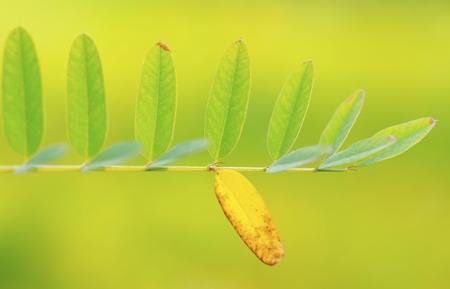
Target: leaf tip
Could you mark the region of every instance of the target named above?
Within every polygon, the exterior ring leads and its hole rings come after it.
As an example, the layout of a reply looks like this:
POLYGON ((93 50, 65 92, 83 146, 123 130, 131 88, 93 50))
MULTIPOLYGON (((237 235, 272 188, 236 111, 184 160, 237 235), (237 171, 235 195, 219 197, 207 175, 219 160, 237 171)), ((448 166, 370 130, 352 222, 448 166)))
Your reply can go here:
POLYGON ((434 119, 433 117, 429 117, 429 123, 433 128, 435 126, 438 121, 439 120, 434 119))
POLYGON ((26 29, 22 26, 18 25, 20 26, 15 27, 11 32, 11 34, 18 33, 28 33, 26 29))
POLYGON ((365 96, 365 90, 363 89, 357 89, 355 92, 346 98, 345 103, 347 103, 347 104, 351 102, 356 98, 361 99, 359 100, 364 100, 365 96))
POLYGON ((278 249, 277 247, 276 250, 271 257, 261 259, 261 261, 267 265, 272 266, 274 266, 278 264, 283 258, 285 254, 284 253, 284 249, 281 245, 278 249))
POLYGON ((86 32, 81 32, 80 35, 79 33, 75 39, 75 41, 77 40, 81 40, 85 41, 86 40, 92 42, 93 42, 93 40, 91 36, 86 32))
POLYGON ((314 73, 314 64, 312 59, 307 59, 302 61, 301 60, 300 67, 306 71, 308 71, 308 73, 314 73))
POLYGON ((18 26, 11 30, 11 31, 8 36, 8 38, 13 38, 18 36, 19 35, 23 36, 31 40, 32 40, 32 37, 30 33, 22 26, 18 26))
POLYGON ((171 51, 168 46, 168 45, 161 41, 160 41, 156 43, 156 46, 161 49, 167 52, 170 52, 171 51))
POLYGON ((240 37, 240 38, 233 42, 231 46, 231 47, 235 47, 235 46, 239 47, 243 47, 246 48, 246 42, 245 42, 243 37, 240 37))

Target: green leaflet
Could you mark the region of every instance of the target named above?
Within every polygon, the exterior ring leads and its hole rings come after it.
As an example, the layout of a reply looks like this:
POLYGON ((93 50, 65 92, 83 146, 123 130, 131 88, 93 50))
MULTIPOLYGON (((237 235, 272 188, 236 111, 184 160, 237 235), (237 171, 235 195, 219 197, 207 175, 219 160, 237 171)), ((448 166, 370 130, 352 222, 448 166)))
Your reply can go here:
POLYGON ((99 55, 96 47, 93 41, 89 36, 82 34, 76 38, 71 48, 68 67, 68 81, 67 85, 68 101, 68 133, 70 141, 79 154, 86 158, 90 158, 96 155, 100 150, 103 144, 106 132, 106 121, 105 98, 103 75, 99 55))
POLYGON ((27 156, 33 155, 38 149, 41 142, 43 131, 43 116, 42 89, 40 69, 36 52, 32 39, 28 32, 22 28, 16 28, 11 32, 6 41, 3 60, 3 118, 6 137, 13 150, 22 155, 27 156))
POLYGON ((63 144, 58 144, 46 148, 42 150, 32 157, 28 162, 21 166, 16 169, 15 173, 20 174, 28 172, 34 170, 36 166, 43 165, 47 164, 60 158, 65 155, 68 149, 67 145, 63 144))
POLYGON ((330 153, 333 153, 339 150, 344 142, 359 115, 364 102, 364 90, 358 90, 346 99, 338 108, 335 112, 331 119, 328 123, 321 136, 319 143, 325 145, 329 145, 333 148, 330 153))
POLYGON ((318 161, 325 155, 329 154, 331 150, 331 147, 323 145, 316 145, 297 149, 282 157, 269 166, 266 170, 267 173, 274 173, 283 171, 288 169, 302 166, 311 163, 318 161))
POLYGON ((236 145, 241 134, 246 115, 248 103, 250 86, 250 78, 249 59, 247 49, 245 43, 241 40, 234 43, 226 52, 221 61, 213 84, 207 107, 206 116, 205 134, 209 142, 209 151, 214 160, 218 161, 229 155, 236 145))
POLYGON ((324 161, 319 167, 319 169, 326 169, 334 167, 343 166, 350 166, 361 160, 365 159, 391 146, 396 142, 396 138, 390 135, 388 136, 374 136, 370 138, 359 141, 351 145, 346 149, 340 152, 334 154, 324 161))
POLYGON ((301 64, 289 77, 282 89, 273 110, 269 126, 267 141, 268 152, 274 161, 288 152, 296 140, 303 124, 310 101, 313 81, 313 65, 311 61, 306 61, 301 64))
POLYGON ((147 160, 152 161, 158 158, 166 151, 172 140, 175 119, 176 103, 176 82, 173 61, 169 50, 166 45, 159 43, 148 53, 144 64, 139 92, 137 101, 135 123, 135 137, 138 142, 142 144, 144 153, 147 160))
POLYGON ((96 170, 100 170, 106 166, 113 165, 118 165, 138 155, 142 146, 134 141, 121 143, 114 144, 109 147, 96 156, 92 161, 83 166, 82 172, 87 172, 96 170))
POLYGON ((391 135, 396 137, 397 141, 395 144, 384 150, 374 155, 369 158, 357 163, 358 166, 365 166, 387 159, 392 158, 403 153, 422 140, 431 130, 435 125, 437 121, 430 117, 425 117, 415 120, 411 121, 401 124, 386 128, 374 135, 377 136, 382 136, 391 135))
POLYGON ((167 165, 176 161, 179 159, 200 151, 207 149, 208 143, 206 139, 200 139, 196 140, 193 140, 178 144, 169 150, 164 154, 157 160, 147 167, 150 169, 155 169, 167 165))

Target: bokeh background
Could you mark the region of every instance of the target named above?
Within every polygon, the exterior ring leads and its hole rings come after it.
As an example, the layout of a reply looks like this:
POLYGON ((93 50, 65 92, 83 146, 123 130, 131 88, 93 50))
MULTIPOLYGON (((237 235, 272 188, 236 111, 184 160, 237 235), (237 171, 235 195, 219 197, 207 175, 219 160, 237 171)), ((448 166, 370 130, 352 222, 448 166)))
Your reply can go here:
MULTIPOLYGON (((70 0, 0 0, 0 41, 2 46, 10 30, 19 25, 27 28, 33 35, 39 53, 43 76, 46 117, 45 145, 66 141, 66 68, 68 51, 74 36, 87 31, 96 41, 103 61, 106 85, 109 129, 106 145, 133 138, 134 107, 141 66, 147 50, 158 40, 166 41, 173 52, 177 71, 179 99, 175 143, 202 136, 206 101, 217 64, 226 47, 237 38, 244 37, 250 51, 253 81, 248 117, 240 144, 226 163, 238 165, 266 165, 270 161, 265 148, 265 137, 272 106, 289 71, 301 60, 313 59, 316 70, 313 100, 297 146, 314 144, 337 105, 355 89, 365 87, 367 94, 365 107, 347 143, 369 136, 384 127, 424 116, 432 116, 439 120, 438 125, 422 143, 401 157, 349 174, 286 173, 274 175, 248 174, 249 178, 262 193, 272 213, 286 249, 286 258, 277 267, 268 267, 259 262, 238 238, 221 212, 212 189, 212 175, 207 173, 121 173, 0 175, 0 289, 123 289, 279 288, 450 289, 450 183, 449 179, 450 117, 450 1, 413 1, 293 1, 200 1, 167 0, 163 1, 70 0)), ((0 161, 3 165, 23 162, 8 146, 0 128, 0 161)), ((206 153, 184 160, 184 164, 206 164, 211 161, 206 153)), ((79 163, 83 160, 72 152, 62 163, 79 163)))

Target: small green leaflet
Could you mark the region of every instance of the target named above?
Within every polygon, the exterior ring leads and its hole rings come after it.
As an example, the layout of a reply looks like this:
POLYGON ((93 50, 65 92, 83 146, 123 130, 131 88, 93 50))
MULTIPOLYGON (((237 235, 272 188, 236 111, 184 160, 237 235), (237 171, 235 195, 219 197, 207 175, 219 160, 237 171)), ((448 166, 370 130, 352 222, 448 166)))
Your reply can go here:
POLYGON ((357 163, 358 166, 365 166, 387 159, 392 158, 403 153, 422 140, 431 130, 435 125, 437 121, 430 117, 425 117, 415 120, 411 121, 401 124, 386 128, 374 135, 377 136, 382 136, 391 135, 396 137, 397 141, 395 144, 384 150, 374 155, 369 158, 357 163))
POLYGON ((229 155, 236 145, 240 137, 245 120, 249 98, 250 84, 250 73, 248 52, 245 43, 241 40, 234 43, 226 52, 221 61, 213 84, 207 107, 206 116, 205 134, 209 142, 209 151, 214 160, 218 161, 229 155))
POLYGON ((68 150, 68 146, 65 144, 58 144, 46 148, 42 150, 35 155, 25 164, 17 168, 15 171, 16 174, 20 174, 28 172, 33 170, 40 165, 44 165, 57 160, 64 156, 68 150))
POLYGON ((106 132, 106 120, 105 97, 103 76, 101 64, 97 49, 93 41, 89 36, 82 34, 75 39, 70 52, 68 68, 68 81, 67 85, 68 101, 68 133, 70 141, 73 146, 79 154, 86 158, 90 158, 94 156, 101 150, 104 140, 106 132))
POLYGON ((3 96, 3 118, 6 137, 13 150, 22 155, 27 157, 33 155, 38 149, 41 142, 43 131, 43 116, 42 89, 40 69, 38 59, 33 41, 27 31, 22 28, 16 28, 11 32, 6 41, 3 59, 3 80, 2 84, 3 96))
POLYGON ((274 161, 288 152, 295 142, 298 136, 304 121, 310 101, 313 81, 313 66, 312 61, 307 61, 302 63, 289 77, 282 89, 273 110, 268 132, 267 141, 268 152, 274 161))
POLYGON ((391 146, 395 143, 396 139, 394 136, 375 136, 370 138, 359 141, 351 145, 346 149, 340 152, 334 154, 327 159, 318 168, 322 170, 334 167, 343 166, 352 166, 357 162, 361 160, 365 159, 378 152, 391 146))
POLYGON ((164 154, 157 160, 147 167, 150 169, 158 168, 172 163, 182 158, 197 152, 207 149, 208 143, 206 139, 199 139, 195 140, 189 141, 176 145, 164 154))
POLYGON ((113 165, 118 165, 136 156, 140 153, 141 145, 133 141, 131 142, 120 143, 112 145, 103 151, 90 162, 83 166, 82 172, 87 172, 96 170, 100 170, 106 166, 113 165))
POLYGON ((160 157, 167 149, 171 142, 173 134, 175 118, 176 104, 176 82, 173 61, 170 51, 166 45, 162 43, 158 43, 147 55, 143 68, 140 87, 137 101, 135 123, 135 138, 143 147, 144 154, 148 161, 152 161, 160 157))
POLYGON ((325 155, 329 154, 331 150, 331 146, 319 145, 316 145, 297 149, 282 157, 278 160, 271 164, 266 170, 267 173, 274 173, 283 171, 292 168, 300 167, 301 166, 318 161, 325 155))
POLYGON ((328 145, 332 146, 331 154, 339 150, 343 144, 354 124, 359 115, 363 105, 364 101, 364 90, 358 90, 346 99, 338 108, 328 123, 321 136, 319 143, 324 145, 328 145))

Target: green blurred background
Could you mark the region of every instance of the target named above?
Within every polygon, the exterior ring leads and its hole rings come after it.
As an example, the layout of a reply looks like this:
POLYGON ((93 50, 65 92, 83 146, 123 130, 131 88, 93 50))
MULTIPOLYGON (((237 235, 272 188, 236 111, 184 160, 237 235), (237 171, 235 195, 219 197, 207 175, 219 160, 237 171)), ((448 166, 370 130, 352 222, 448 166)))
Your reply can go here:
MULTIPOLYGON (((172 289, 233 288, 308 288, 439 289, 450 288, 450 186, 448 169, 450 140, 450 1, 237 1, 168 0, 164 1, 69 0, 0 0, 0 41, 2 46, 10 30, 21 24, 33 34, 40 58, 44 84, 46 119, 45 145, 65 141, 66 69, 68 51, 74 36, 87 31, 97 42, 104 66, 109 120, 108 144, 133 138, 134 107, 141 66, 147 50, 158 40, 166 41, 172 50, 177 70, 179 99, 175 142, 202 136, 206 100, 218 61, 227 46, 237 38, 244 37, 250 50, 253 79, 248 118, 240 144, 226 163, 238 165, 266 165, 269 161, 265 148, 265 136, 273 103, 286 77, 299 60, 313 59, 317 70, 313 98, 298 146, 316 143, 322 129, 339 103, 356 88, 366 88, 366 104, 348 142, 366 137, 387 126, 424 116, 432 116, 439 120, 438 125, 422 143, 399 158, 349 174, 286 173, 274 175, 247 174, 267 201, 285 246, 286 257, 277 267, 268 267, 259 262, 238 238, 221 212, 212 189, 212 175, 205 173, 121 173, 0 175, 0 289, 71 289, 168 288, 172 289)), ((8 146, 0 128, 0 161, 3 165, 23 162, 8 146)), ((185 164, 206 164, 211 161, 206 153, 184 160, 185 164)), ((72 151, 63 163, 81 163, 81 159, 72 151)))

